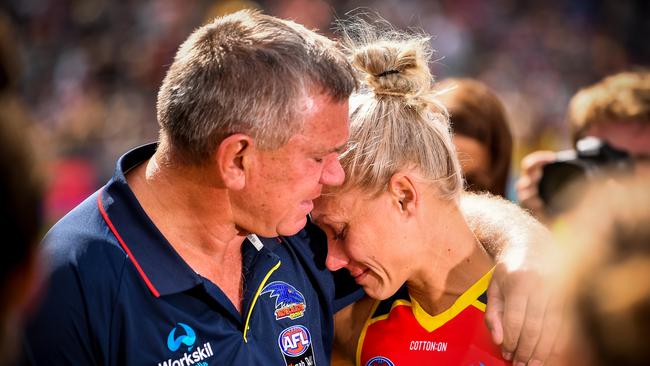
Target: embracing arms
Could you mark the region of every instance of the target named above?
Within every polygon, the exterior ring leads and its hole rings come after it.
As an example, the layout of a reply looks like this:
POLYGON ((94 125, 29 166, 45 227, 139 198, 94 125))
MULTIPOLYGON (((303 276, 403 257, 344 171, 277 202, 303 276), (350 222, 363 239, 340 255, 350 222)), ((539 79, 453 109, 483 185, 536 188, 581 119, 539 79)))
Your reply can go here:
POLYGON ((553 242, 549 231, 529 214, 514 204, 498 197, 465 193, 461 200, 461 206, 467 221, 478 239, 497 262, 493 278, 488 290, 488 305, 486 311, 486 322, 491 332, 494 342, 501 345, 504 358, 533 365, 546 361, 552 351, 561 320, 561 303, 553 290, 543 264, 546 256, 553 248, 553 242))

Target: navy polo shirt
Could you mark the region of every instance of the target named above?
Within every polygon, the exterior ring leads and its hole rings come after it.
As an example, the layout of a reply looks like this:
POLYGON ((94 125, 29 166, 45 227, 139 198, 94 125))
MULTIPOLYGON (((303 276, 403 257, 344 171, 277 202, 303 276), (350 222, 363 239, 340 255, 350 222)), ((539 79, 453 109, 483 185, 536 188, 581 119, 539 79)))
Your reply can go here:
POLYGON ((324 266, 326 243, 322 232, 310 224, 296 236, 245 241, 242 246, 244 288, 242 313, 238 312, 219 287, 191 269, 165 239, 145 213, 127 184, 124 173, 153 156, 157 145, 149 144, 132 150, 119 159, 114 176, 108 183, 58 222, 45 237, 43 249, 51 269, 48 286, 40 308, 27 327, 23 344, 24 363, 42 365, 159 365, 176 366, 199 365, 329 365, 333 330, 332 313, 363 295, 348 277, 340 274, 332 275, 324 266))

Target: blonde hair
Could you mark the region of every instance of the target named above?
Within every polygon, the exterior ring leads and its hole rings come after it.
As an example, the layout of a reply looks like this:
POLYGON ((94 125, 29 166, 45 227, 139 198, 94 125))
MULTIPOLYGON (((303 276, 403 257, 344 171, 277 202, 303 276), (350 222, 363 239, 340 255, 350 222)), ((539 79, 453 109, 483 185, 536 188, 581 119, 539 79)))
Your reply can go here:
POLYGON ((376 194, 382 192, 393 175, 401 169, 417 168, 424 178, 435 183, 442 197, 456 199, 462 189, 460 166, 451 137, 448 114, 445 108, 436 98, 432 88, 433 78, 427 65, 432 53, 429 46, 429 36, 403 33, 391 29, 379 28, 359 20, 344 25, 344 42, 351 62, 357 73, 362 86, 351 98, 350 129, 350 149, 340 158, 347 177, 342 189, 360 188, 376 194))
POLYGON ((590 127, 596 125, 604 123, 618 123, 626 121, 633 121, 650 123, 650 70, 623 72, 608 77, 595 84, 581 90, 573 96, 569 104, 568 119, 570 124, 572 137, 575 141, 579 140, 590 127))

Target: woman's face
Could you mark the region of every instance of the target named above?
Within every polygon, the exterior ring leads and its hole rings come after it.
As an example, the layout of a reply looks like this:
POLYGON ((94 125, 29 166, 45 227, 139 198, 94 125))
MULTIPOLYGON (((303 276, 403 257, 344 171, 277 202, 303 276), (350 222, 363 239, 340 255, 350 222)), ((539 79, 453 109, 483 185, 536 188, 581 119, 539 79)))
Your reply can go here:
POLYGON ((326 233, 328 244, 327 267, 331 270, 346 268, 368 295, 377 299, 384 299, 393 295, 406 281, 413 271, 415 259, 419 257, 417 251, 419 241, 410 235, 409 224, 410 220, 400 208, 399 203, 388 192, 372 198, 356 190, 332 195, 324 195, 317 199, 312 214, 313 221, 326 233))

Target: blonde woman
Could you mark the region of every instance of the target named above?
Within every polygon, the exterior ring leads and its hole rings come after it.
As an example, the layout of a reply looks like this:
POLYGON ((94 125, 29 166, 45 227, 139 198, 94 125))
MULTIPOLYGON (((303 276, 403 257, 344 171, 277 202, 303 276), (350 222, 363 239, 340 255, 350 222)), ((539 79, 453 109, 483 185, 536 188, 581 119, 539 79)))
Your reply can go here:
POLYGON ((453 145, 446 111, 435 98, 427 62, 430 54, 427 37, 383 33, 383 39, 353 43, 350 49, 353 66, 362 74, 362 90, 351 99, 351 148, 340 158, 347 177, 344 186, 328 190, 316 203, 311 217, 328 235, 327 267, 331 270, 346 268, 369 297, 360 301, 337 314, 335 344, 343 356, 359 365, 505 365, 498 347, 491 342, 489 332, 484 323, 485 295, 494 265, 493 260, 470 230, 459 207, 462 182, 460 167, 453 145))

